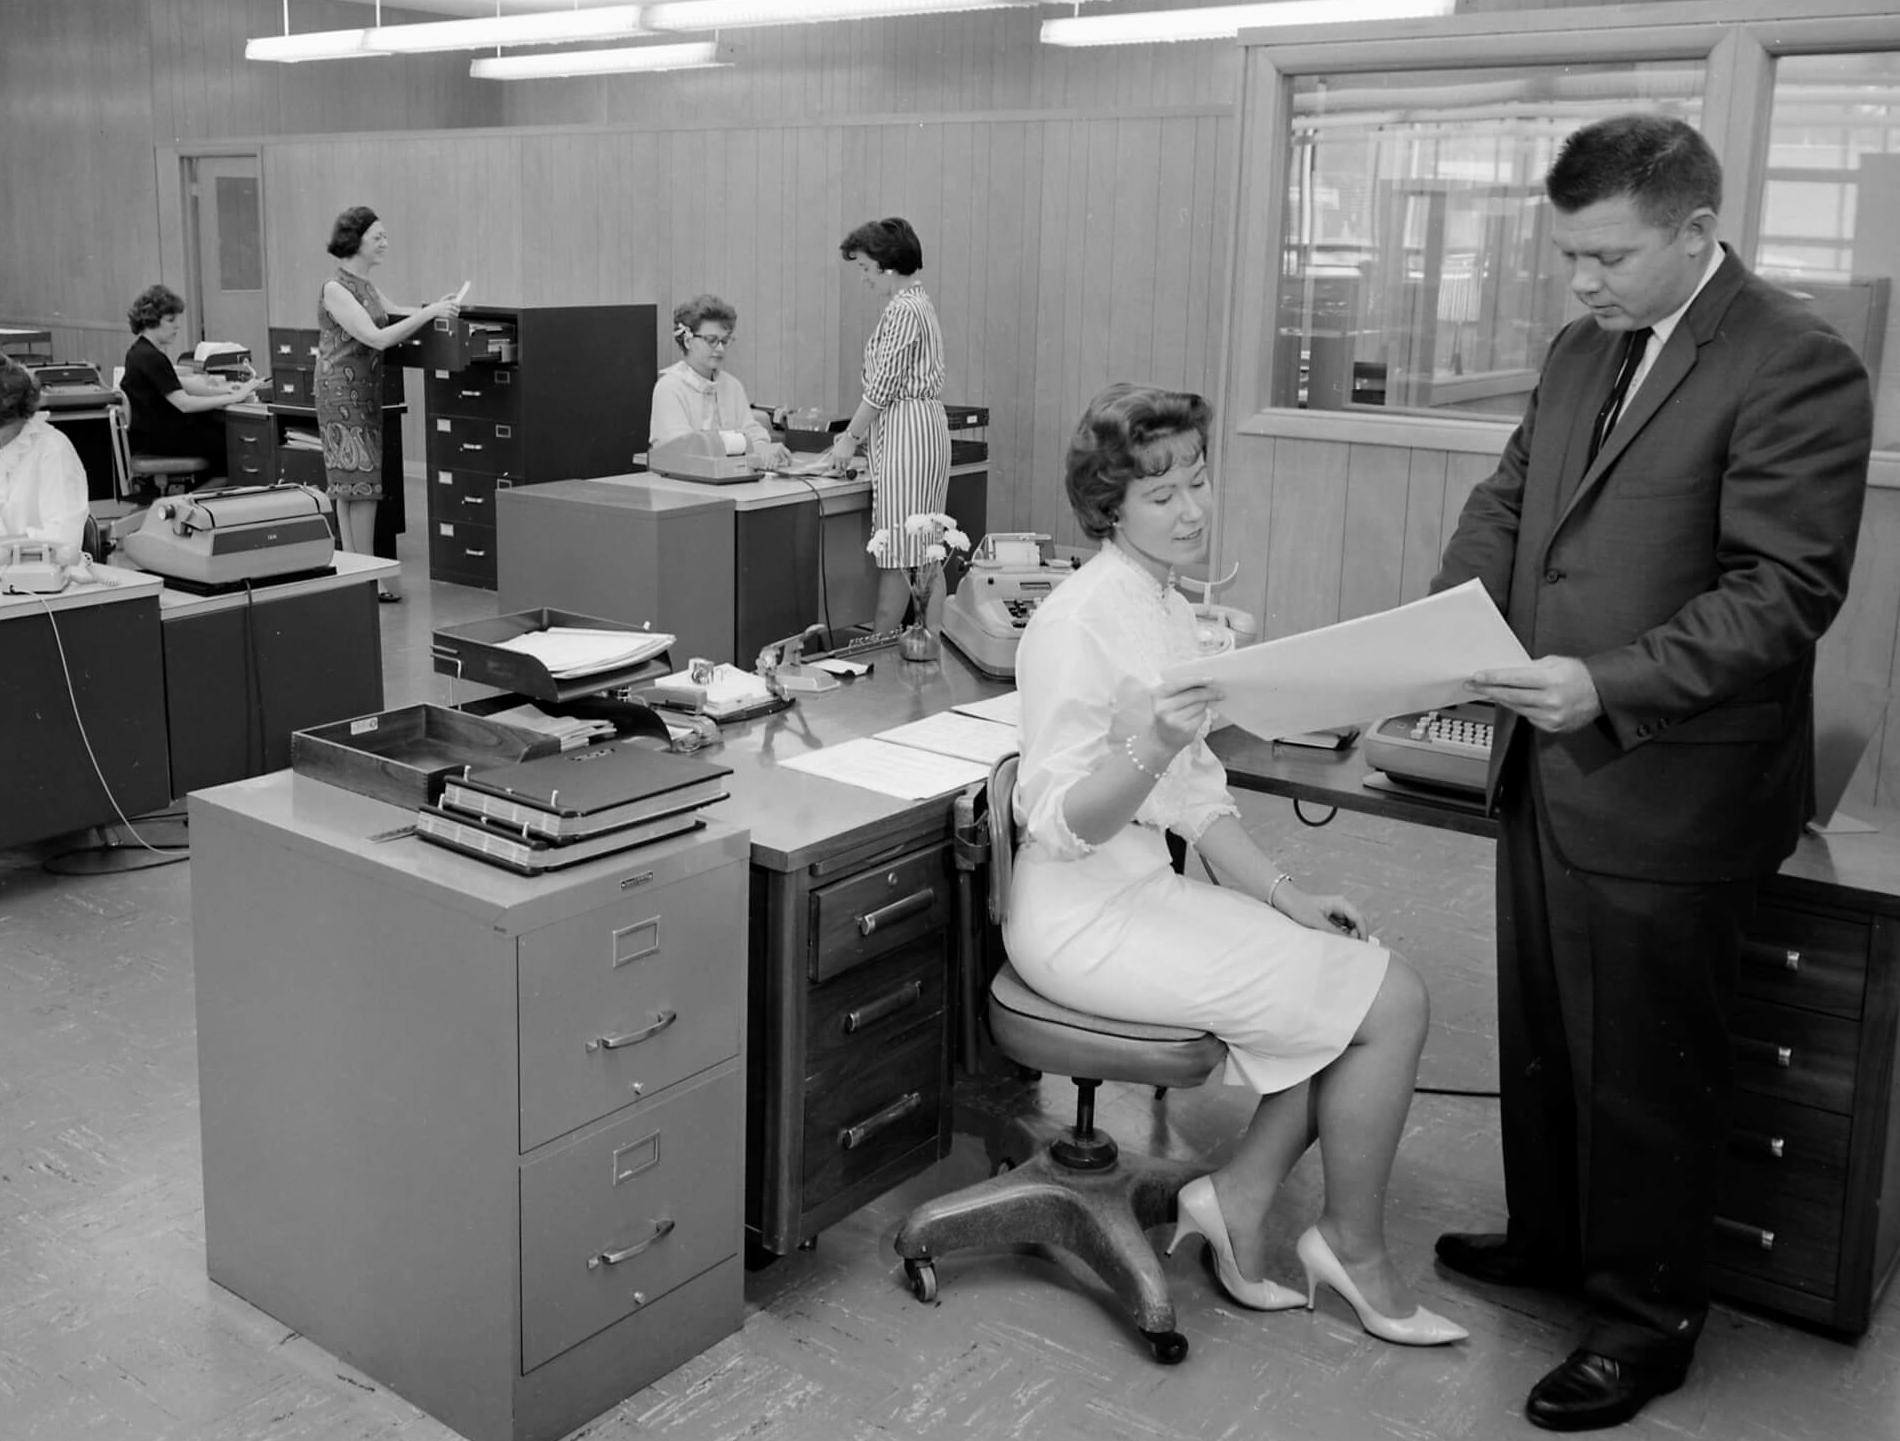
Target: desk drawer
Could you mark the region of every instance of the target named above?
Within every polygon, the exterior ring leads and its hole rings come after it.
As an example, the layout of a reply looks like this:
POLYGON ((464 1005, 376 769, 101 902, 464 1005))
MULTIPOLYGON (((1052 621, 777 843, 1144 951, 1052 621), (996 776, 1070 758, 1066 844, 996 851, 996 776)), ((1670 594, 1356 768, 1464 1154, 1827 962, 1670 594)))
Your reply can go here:
POLYGON ((807 1081, 804 1120, 801 1209, 809 1212, 913 1149, 930 1143, 938 1132, 946 1082, 945 1040, 940 1020, 907 1044, 881 1047, 875 1053, 845 1057, 807 1081))
POLYGON ((520 1148, 524 1152, 738 1053, 744 1017, 746 920, 741 878, 727 865, 684 878, 527 933, 518 942, 520 1065, 520 1148))
POLYGON ((1836 1288, 1843 1222, 1850 1129, 1848 1118, 1744 1093, 1740 1098, 1723 1171, 1712 1256, 1716 1263, 1817 1294, 1831 1294, 1836 1288))
POLYGON ((242 456, 257 458, 268 457, 274 446, 274 425, 271 417, 238 415, 227 413, 223 419, 229 457, 234 462, 242 456))
POLYGON ((1737 981, 1741 995, 1851 1017, 1861 1015, 1870 936, 1866 923, 1762 902, 1744 939, 1737 981))
POLYGON ((741 1240, 743 1070, 737 1066, 635 1110, 634 1114, 524 1163, 521 1169, 521 1330, 524 1373, 650 1303, 737 1251, 741 1240))
POLYGON ((432 416, 460 416, 512 422, 518 419, 520 411, 517 368, 510 366, 470 367, 459 371, 436 369, 425 372, 425 396, 428 413, 432 416))
POLYGON ((245 454, 233 447, 228 455, 229 475, 233 485, 270 485, 276 480, 274 464, 267 458, 245 454))
POLYGON ((509 483, 494 476, 468 471, 437 470, 432 472, 432 482, 429 493, 429 511, 432 519, 469 523, 486 527, 494 525, 495 495, 498 488, 509 483))
POLYGON ((1855 1022, 1747 999, 1736 1000, 1732 1024, 1737 1084, 1745 1090, 1847 1115, 1852 1108, 1860 1028, 1855 1022))
POLYGON ((807 1064, 812 1071, 832 1065, 837 1057, 854 1057, 852 1064, 866 1063, 885 1047, 903 1044, 917 1027, 941 1027, 947 960, 942 938, 933 934, 874 965, 861 966, 824 985, 812 988, 808 995, 807 1064))
POLYGON ((431 469, 471 470, 517 480, 522 477, 522 446, 518 427, 511 423, 457 416, 431 415, 427 435, 428 457, 431 469))
POLYGON ((948 866, 948 844, 938 843, 813 891, 810 931, 813 949, 807 965, 812 982, 821 982, 944 927, 950 915, 952 879, 948 866))
POLYGON ((493 589, 496 583, 495 532, 492 528, 431 520, 429 535, 431 577, 493 589))

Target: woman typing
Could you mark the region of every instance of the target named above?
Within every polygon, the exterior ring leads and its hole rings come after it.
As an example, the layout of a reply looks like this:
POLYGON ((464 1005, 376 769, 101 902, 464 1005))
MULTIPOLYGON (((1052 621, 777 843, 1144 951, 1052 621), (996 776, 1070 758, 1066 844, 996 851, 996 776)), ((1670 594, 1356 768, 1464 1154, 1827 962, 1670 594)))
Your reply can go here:
POLYGON ((166 354, 178 341, 184 303, 176 293, 160 283, 143 290, 128 309, 128 324, 135 337, 125 356, 122 386, 128 405, 128 443, 135 456, 201 457, 208 462, 210 479, 228 476, 224 421, 215 413, 251 398, 265 382, 255 376, 236 383, 197 374, 180 374, 166 354))

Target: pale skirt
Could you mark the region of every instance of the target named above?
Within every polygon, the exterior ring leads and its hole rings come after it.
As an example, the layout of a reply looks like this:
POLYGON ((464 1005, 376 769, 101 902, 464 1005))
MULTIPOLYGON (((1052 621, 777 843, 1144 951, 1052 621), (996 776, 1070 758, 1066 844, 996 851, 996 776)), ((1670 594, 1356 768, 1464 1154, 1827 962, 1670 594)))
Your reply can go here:
POLYGON ((1162 832, 1132 824, 1084 857, 1063 861, 1029 841, 1016 855, 1004 933, 1010 960, 1026 983, 1053 1002, 1107 1018, 1193 1027, 1213 1032, 1230 1048, 1224 1081, 1268 1095, 1301 1083, 1335 1060, 1354 1037, 1382 984, 1389 956, 1381 946, 1301 926, 1248 895, 1173 872, 1162 832))

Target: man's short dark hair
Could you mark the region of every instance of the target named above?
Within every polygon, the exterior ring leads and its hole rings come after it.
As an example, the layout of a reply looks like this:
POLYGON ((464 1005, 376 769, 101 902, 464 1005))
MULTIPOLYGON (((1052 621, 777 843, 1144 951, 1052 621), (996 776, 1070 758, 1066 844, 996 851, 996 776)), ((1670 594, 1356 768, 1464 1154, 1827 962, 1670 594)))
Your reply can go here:
POLYGON ((327 247, 329 254, 338 258, 347 258, 359 253, 364 235, 380 218, 369 206, 355 206, 344 210, 335 218, 331 237, 327 247))
POLYGON ((1681 119, 1651 113, 1616 116, 1587 125, 1566 138, 1546 178, 1546 193, 1556 209, 1571 214, 1593 204, 1628 195, 1645 223, 1660 228, 1677 228, 1697 209, 1721 210, 1722 174, 1719 162, 1704 136, 1681 119))
POLYGON ((1158 472, 1155 465, 1168 454, 1156 444, 1178 435, 1195 434, 1205 455, 1212 416, 1210 404, 1200 395, 1118 381, 1097 395, 1089 404, 1074 433, 1066 455, 1065 484, 1071 507, 1085 535, 1097 541, 1108 536, 1120 514, 1130 483, 1158 472))
POLYGON ((186 308, 181 298, 164 284, 154 284, 139 294, 128 309, 127 320, 132 334, 137 335, 154 328, 171 316, 183 313, 186 308))
POLYGON ((865 222, 853 229, 840 244, 841 257, 848 260, 859 253, 871 259, 883 270, 909 276, 923 267, 923 252, 920 240, 910 223, 899 216, 865 222))

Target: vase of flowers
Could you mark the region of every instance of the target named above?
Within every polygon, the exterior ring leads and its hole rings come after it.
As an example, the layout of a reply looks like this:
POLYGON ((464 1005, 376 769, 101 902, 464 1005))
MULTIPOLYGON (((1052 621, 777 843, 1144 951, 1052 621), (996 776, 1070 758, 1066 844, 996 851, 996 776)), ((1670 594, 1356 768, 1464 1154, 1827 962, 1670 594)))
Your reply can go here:
MULTIPOLYGON (((911 514, 904 522, 904 531, 912 544, 922 543, 923 559, 908 568, 908 581, 912 599, 912 617, 899 638, 899 652, 906 660, 927 661, 939 658, 941 641, 931 621, 930 601, 948 562, 968 552, 971 541, 948 514, 925 512, 911 514)), ((888 529, 879 529, 871 538, 866 550, 881 559, 889 559, 893 535, 888 529)))

